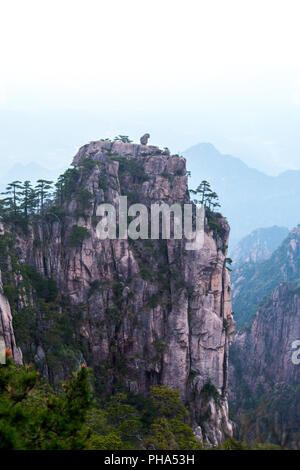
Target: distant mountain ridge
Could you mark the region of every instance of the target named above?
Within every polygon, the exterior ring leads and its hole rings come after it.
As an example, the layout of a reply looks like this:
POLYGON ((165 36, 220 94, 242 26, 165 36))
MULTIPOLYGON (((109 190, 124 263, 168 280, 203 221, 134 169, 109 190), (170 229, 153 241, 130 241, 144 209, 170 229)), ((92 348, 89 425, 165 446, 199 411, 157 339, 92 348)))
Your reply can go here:
POLYGON ((23 181, 28 180, 34 183, 39 179, 46 179, 54 181, 64 170, 60 168, 56 170, 50 170, 42 166, 35 162, 31 162, 27 164, 16 163, 1 177, 0 182, 0 191, 4 191, 7 185, 11 182, 17 180, 23 181))
POLYGON ((274 252, 269 259, 256 263, 243 263, 231 272, 231 284, 233 296, 233 308, 238 327, 246 326, 250 325, 254 315, 259 307, 275 288, 284 282, 294 283, 298 283, 300 279, 300 226, 297 226, 290 232, 288 236, 274 252))
POLYGON ((276 225, 291 228, 299 223, 299 217, 298 212, 300 204, 300 170, 288 170, 276 177, 270 176, 248 166, 238 158, 230 155, 223 155, 210 143, 203 143, 192 146, 183 153, 187 160, 187 168, 191 171, 190 188, 196 187, 202 179, 206 179, 210 182, 213 189, 218 193, 222 207, 222 212, 228 219, 231 229, 231 243, 232 247, 242 238, 259 227, 268 227, 276 225))
POLYGON ((230 388, 229 393, 230 406, 236 423, 242 425, 239 415, 246 413, 252 417, 252 433, 263 432, 273 442, 278 443, 278 436, 283 436, 289 446, 300 440, 300 384, 300 367, 292 361, 295 342, 300 339, 300 226, 296 226, 280 244, 280 240, 288 229, 282 227, 274 227, 256 230, 242 240, 233 251, 236 258, 231 275, 234 317, 237 323, 237 329, 230 352, 229 377, 230 388), (264 420, 265 413, 267 413, 269 421, 264 420))
POLYGON ((252 263, 263 261, 269 259, 272 254, 288 235, 289 231, 288 228, 284 227, 272 226, 274 227, 260 228, 255 230, 241 240, 233 249, 230 253, 230 255, 233 260, 233 265, 237 266, 243 263, 253 262, 252 263))

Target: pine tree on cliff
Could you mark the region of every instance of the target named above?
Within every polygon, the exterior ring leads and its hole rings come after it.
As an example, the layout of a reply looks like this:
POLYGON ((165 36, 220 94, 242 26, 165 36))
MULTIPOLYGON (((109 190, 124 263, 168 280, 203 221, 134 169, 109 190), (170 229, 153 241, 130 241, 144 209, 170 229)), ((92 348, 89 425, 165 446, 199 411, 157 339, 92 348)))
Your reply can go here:
POLYGON ((33 189, 30 181, 27 180, 23 183, 22 188, 22 201, 20 207, 21 208, 23 212, 25 217, 35 212, 36 208, 38 204, 38 196, 35 190, 33 189))
POLYGON ((220 207, 220 205, 218 196, 216 192, 213 192, 208 195, 208 208, 213 210, 219 207, 220 207))
POLYGON ((203 180, 198 186, 196 190, 189 190, 191 194, 198 195, 199 193, 200 197, 200 200, 196 199, 193 200, 194 203, 204 205, 205 208, 209 210, 213 210, 220 206, 218 196, 216 192, 212 191, 209 181, 203 180))
POLYGON ((132 139, 131 141, 128 136, 124 135, 119 135, 114 138, 114 141, 116 141, 124 143, 132 143, 132 139))
POLYGON ((18 181, 13 181, 12 183, 8 184, 5 192, 1 193, 2 194, 7 196, 6 198, 2 200, 2 203, 3 209, 7 209, 8 211, 14 213, 12 214, 17 215, 18 211, 18 205, 21 198, 22 185, 21 181, 16 180, 18 181))
POLYGON ((64 192, 65 180, 64 175, 60 175, 58 178, 56 183, 55 184, 55 189, 56 187, 55 194, 55 199, 59 207, 61 207, 63 203, 64 192))
POLYGON ((53 182, 48 180, 40 179, 36 182, 38 183, 35 188, 37 192, 39 199, 39 204, 40 212, 43 213, 46 200, 50 197, 51 193, 52 187, 53 182))
POLYGON ((196 191, 201 197, 201 204, 203 204, 205 205, 209 199, 210 196, 212 192, 209 181, 203 180, 199 186, 198 187, 196 191))
POLYGON ((63 202, 68 195, 69 197, 71 193, 75 191, 77 187, 77 183, 79 175, 79 171, 74 168, 68 168, 63 174, 59 176, 57 181, 55 184, 55 196, 56 204, 60 207, 62 206, 63 202))

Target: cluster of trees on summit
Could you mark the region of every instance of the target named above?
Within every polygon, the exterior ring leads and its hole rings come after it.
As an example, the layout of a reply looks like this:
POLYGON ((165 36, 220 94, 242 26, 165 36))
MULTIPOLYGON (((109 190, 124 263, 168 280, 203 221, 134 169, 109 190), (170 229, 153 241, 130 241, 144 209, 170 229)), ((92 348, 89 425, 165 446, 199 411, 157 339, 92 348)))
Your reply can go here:
MULTIPOLYGON (((7 185, 5 192, 1 193, 3 197, 0 201, 0 216, 3 218, 12 222, 26 222, 31 215, 44 215, 48 213, 57 213, 54 209, 59 209, 62 205, 64 201, 72 192, 76 191, 76 197, 83 206, 87 206, 91 200, 92 196, 85 188, 78 188, 76 184, 82 170, 85 171, 89 170, 96 162, 90 159, 86 159, 81 164, 79 169, 71 168, 61 175, 59 177, 56 183, 46 179, 39 179, 34 186, 29 180, 22 182, 18 180, 12 182, 7 185)), ((191 189, 189 191, 192 195, 199 196, 191 201, 197 204, 202 204, 209 211, 214 211, 220 206, 217 194, 212 190, 209 181, 203 180, 195 190, 191 189)))
POLYGON ((14 181, 8 184, 6 191, 0 194, 6 196, 0 201, 1 205, 1 212, 14 214, 15 215, 22 213, 25 217, 37 211, 43 211, 45 203, 49 198, 51 193, 53 182, 45 179, 41 179, 37 181, 37 185, 33 188, 30 181, 20 182, 22 181, 14 181))
MULTIPOLYGON (((80 174, 79 170, 72 168, 60 175, 56 183, 46 179, 39 179, 34 186, 29 180, 22 182, 18 180, 12 182, 8 184, 5 191, 1 193, 3 197, 0 200, 0 216, 6 220, 13 222, 27 221, 30 216, 35 215, 45 215, 49 209, 53 210, 61 206, 68 195, 76 189, 76 184, 80 174)), ((89 199, 92 196, 89 194, 85 196, 89 199)), ((85 190, 78 190, 82 192, 88 192, 85 190)))
POLYGON ((43 213, 45 209, 53 199, 59 200, 62 196, 66 176, 62 175, 55 184, 51 181, 44 179, 39 179, 34 187, 30 181, 14 181, 8 184, 5 192, 1 193, 4 197, 0 201, 0 216, 8 215, 17 217, 21 215, 27 217, 33 214, 43 213))

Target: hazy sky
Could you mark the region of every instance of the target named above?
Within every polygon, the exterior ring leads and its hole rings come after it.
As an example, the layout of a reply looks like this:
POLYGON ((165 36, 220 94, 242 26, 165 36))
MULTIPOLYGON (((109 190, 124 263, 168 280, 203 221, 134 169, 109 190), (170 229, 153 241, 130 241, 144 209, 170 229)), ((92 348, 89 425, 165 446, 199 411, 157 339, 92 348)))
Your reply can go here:
POLYGON ((16 161, 28 162, 35 161, 52 168, 68 164, 77 148, 90 140, 122 134, 130 135, 136 141, 143 132, 151 132, 151 143, 169 147, 176 152, 198 142, 211 142, 223 152, 239 156, 250 165, 274 174, 288 168, 300 168, 300 53, 300 2, 288 0, 199 0, 195 1, 93 0, 0 0, 0 171, 4 171, 16 161))

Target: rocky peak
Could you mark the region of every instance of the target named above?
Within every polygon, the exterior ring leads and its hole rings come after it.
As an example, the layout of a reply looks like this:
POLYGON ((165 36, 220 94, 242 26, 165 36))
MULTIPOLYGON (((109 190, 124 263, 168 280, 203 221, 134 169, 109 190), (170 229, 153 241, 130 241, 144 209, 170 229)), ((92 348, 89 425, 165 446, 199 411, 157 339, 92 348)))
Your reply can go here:
POLYGON ((103 140, 94 141, 81 147, 75 156, 72 164, 76 166, 85 158, 91 158, 94 160, 107 160, 109 155, 127 156, 131 158, 136 158, 150 156, 166 155, 169 156, 170 152, 166 149, 162 150, 155 146, 121 142, 117 141, 103 140))
POLYGON ((96 230, 98 220, 96 210, 99 202, 108 202, 118 206, 121 195, 127 195, 129 203, 139 202, 147 205, 158 200, 170 203, 189 202, 185 159, 153 146, 119 142, 97 141, 82 147, 73 160, 74 170, 70 170, 65 180, 66 190, 58 207, 54 207, 40 220, 35 221, 27 234, 18 233, 14 245, 15 254, 23 261, 21 271, 15 274, 16 289, 25 288, 26 292, 14 307, 15 318, 35 318, 38 334, 30 330, 24 335, 17 328, 16 335, 26 360, 33 360, 45 377, 52 381, 61 379, 82 361, 94 368, 97 393, 116 393, 122 386, 134 393, 147 394, 151 385, 162 384, 180 391, 181 397, 190 410, 195 429, 209 444, 218 444, 228 435, 232 435, 232 426, 228 417, 227 391, 228 383, 228 352, 234 328, 231 306, 230 281, 226 263, 229 227, 225 219, 218 213, 207 218, 203 248, 186 252, 184 240, 161 240, 99 239, 96 230), (64 341, 54 335, 58 330, 64 341), (48 342, 48 334, 52 335, 52 342, 48 342))

